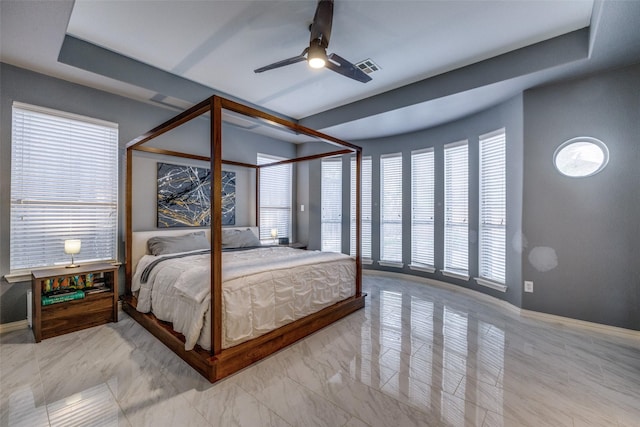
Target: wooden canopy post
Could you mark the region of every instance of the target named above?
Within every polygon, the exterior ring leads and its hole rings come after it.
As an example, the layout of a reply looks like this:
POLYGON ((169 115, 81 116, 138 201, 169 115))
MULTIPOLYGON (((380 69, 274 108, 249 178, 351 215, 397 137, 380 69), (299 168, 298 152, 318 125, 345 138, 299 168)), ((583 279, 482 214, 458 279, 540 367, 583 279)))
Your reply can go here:
POLYGON ((211 138, 210 167, 212 175, 212 180, 210 201, 211 205, 211 238, 212 248, 210 261, 211 265, 211 296, 210 309, 212 321, 211 334, 211 352, 213 356, 219 355, 222 350, 222 236, 222 108, 219 96, 212 96, 211 101, 211 138))
POLYGON ((132 217, 133 185, 132 181, 133 159, 133 151, 130 147, 126 147, 126 190, 125 201, 126 205, 125 210, 125 278, 125 295, 131 295, 132 271, 132 265, 129 260, 132 253, 132 217))
POLYGON ((356 297, 360 297, 362 294, 362 270, 361 237, 362 233, 361 226, 362 219, 361 218, 361 192, 362 150, 358 149, 356 152, 356 207, 355 205, 356 226, 356 297))
POLYGON ((255 170, 255 221, 256 225, 260 230, 260 172, 261 170, 259 166, 255 170))

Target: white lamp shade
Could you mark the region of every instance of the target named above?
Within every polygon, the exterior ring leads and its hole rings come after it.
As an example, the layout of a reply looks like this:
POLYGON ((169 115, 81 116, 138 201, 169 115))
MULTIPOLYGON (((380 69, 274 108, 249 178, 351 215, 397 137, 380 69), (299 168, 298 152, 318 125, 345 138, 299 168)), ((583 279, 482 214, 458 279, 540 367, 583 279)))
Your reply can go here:
POLYGON ((81 240, 74 239, 72 240, 65 240, 64 245, 64 250, 66 254, 77 254, 80 252, 81 246, 81 240))
POLYGON ((271 231, 271 236, 272 238, 276 238, 278 234, 278 232, 277 228, 272 228, 271 231))

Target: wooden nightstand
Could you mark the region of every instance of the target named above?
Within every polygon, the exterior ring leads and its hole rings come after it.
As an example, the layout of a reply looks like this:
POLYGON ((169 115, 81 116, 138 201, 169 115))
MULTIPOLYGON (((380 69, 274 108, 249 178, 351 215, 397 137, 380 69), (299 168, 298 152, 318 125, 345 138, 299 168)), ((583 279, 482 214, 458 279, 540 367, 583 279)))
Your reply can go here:
POLYGON ((95 326, 118 321, 117 305, 118 295, 118 267, 107 263, 81 265, 75 268, 56 268, 32 271, 32 278, 33 333, 36 341, 95 326), (69 285, 71 281, 75 281, 78 288, 77 282, 82 281, 82 287, 89 281, 93 286, 81 288, 86 292, 84 298, 75 300, 54 303, 50 305, 42 305, 42 296, 44 291, 54 288, 54 280, 56 284, 63 283, 69 285))

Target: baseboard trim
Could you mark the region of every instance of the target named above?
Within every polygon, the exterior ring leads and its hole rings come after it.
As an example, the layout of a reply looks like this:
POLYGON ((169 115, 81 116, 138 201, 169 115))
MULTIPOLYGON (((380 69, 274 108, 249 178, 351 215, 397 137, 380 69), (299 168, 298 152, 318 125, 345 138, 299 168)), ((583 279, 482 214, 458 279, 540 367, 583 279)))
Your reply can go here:
POLYGON ((368 269, 363 271, 363 275, 382 276, 392 278, 401 278, 406 280, 442 288, 455 293, 460 293, 497 306, 504 309, 517 316, 549 323, 559 324, 563 326, 578 328, 628 339, 640 340, 640 331, 602 324, 545 313, 520 308, 508 302, 478 291, 458 286, 438 280, 401 273, 379 270, 368 269))
POLYGON ((13 322, 8 323, 0 324, 0 334, 2 334, 29 328, 28 320, 24 318, 24 320, 13 322))
POLYGON ((560 324, 564 326, 579 328, 618 337, 635 339, 640 341, 640 331, 629 329, 587 321, 556 315, 534 311, 526 309, 520 309, 522 317, 553 323, 560 324))

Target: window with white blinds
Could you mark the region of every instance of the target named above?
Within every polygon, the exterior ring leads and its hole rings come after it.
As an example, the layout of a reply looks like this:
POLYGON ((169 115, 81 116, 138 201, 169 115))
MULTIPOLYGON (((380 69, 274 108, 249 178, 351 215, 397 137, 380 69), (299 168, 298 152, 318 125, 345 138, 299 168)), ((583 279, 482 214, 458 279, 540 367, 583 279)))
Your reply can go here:
POLYGON ((64 241, 70 239, 80 239, 82 251, 74 257, 76 262, 113 261, 117 260, 118 140, 118 128, 117 124, 40 107, 14 102, 12 110, 12 126, 10 226, 10 271, 14 273, 40 267, 69 264, 71 260, 70 256, 64 253, 64 241))
POLYGON ((467 140, 444 145, 445 191, 444 270, 448 272, 464 275, 468 275, 468 145, 467 140))
MULTIPOLYGON (((259 218, 260 240, 272 240, 271 229, 277 229, 277 238, 284 237, 290 237, 292 210, 292 166, 289 162, 288 164, 279 165, 260 168, 259 183, 260 187, 259 192, 259 218)), ((281 161, 287 159, 266 154, 258 153, 257 158, 258 165, 262 165, 281 161)))
POLYGON ((342 158, 331 158, 321 160, 321 250, 331 252, 341 252, 342 234, 342 158))
POLYGON ((505 128, 494 132, 480 136, 479 144, 480 154, 479 200, 480 204, 479 211, 479 278, 487 279, 505 285, 506 275, 506 147, 505 128))
MULTIPOLYGON (((363 259, 371 259, 371 226, 372 222, 371 211, 372 183, 372 161, 371 157, 362 157, 361 192, 361 251, 363 259)), ((353 156, 351 159, 351 193, 350 197, 351 205, 351 227, 350 254, 355 256, 356 252, 356 241, 355 237, 356 229, 356 219, 355 215, 356 195, 355 187, 356 185, 356 160, 353 156)))
POLYGON ((423 150, 413 151, 412 156, 411 186, 412 192, 412 220, 411 225, 412 237, 411 264, 417 267, 424 266, 432 267, 435 265, 434 254, 434 193, 435 189, 434 172, 434 152, 433 148, 423 150))
POLYGON ((381 156, 380 161, 381 214, 380 229, 380 260, 395 263, 402 263, 402 153, 396 153, 381 156))

